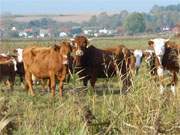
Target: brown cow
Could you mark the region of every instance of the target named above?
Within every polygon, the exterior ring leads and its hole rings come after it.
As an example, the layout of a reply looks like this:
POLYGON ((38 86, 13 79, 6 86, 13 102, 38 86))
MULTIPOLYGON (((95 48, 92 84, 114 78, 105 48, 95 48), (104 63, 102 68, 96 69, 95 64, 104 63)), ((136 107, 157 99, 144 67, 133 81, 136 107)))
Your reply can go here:
POLYGON ((71 47, 69 42, 63 42, 59 45, 56 45, 52 47, 33 47, 25 48, 23 52, 23 58, 25 73, 25 79, 26 81, 32 96, 34 95, 33 89, 32 86, 32 74, 37 78, 42 79, 46 79, 46 78, 50 80, 50 85, 52 93, 52 96, 55 96, 55 85, 56 77, 59 81, 59 95, 62 96, 63 82, 65 78, 68 73, 68 64, 69 56, 71 52, 71 47))
POLYGON ((117 64, 118 66, 118 70, 120 70, 121 78, 123 82, 123 89, 122 87, 123 92, 127 92, 128 89, 131 85, 130 77, 127 74, 127 66, 125 60, 127 57, 127 61, 130 62, 128 59, 129 55, 131 55, 126 52, 130 52, 125 48, 120 46, 116 48, 110 48, 106 50, 102 50, 97 48, 93 46, 88 46, 88 40, 86 37, 82 36, 78 36, 74 39, 73 43, 75 47, 74 49, 75 53, 75 64, 77 69, 78 67, 77 71, 82 71, 80 72, 79 73, 79 77, 82 78, 84 85, 87 86, 88 79, 89 81, 90 79, 91 86, 94 88, 97 78, 108 78, 113 76, 117 74, 117 64), (123 50, 126 55, 127 53, 127 56, 124 56, 123 54, 123 50))
POLYGON ((7 55, 1 54, 0 57, 0 81, 4 80, 8 82, 8 86, 9 85, 11 90, 13 90, 13 89, 15 78, 17 68, 16 67, 16 62, 14 58, 7 55))
POLYGON ((170 84, 171 86, 171 90, 175 96, 176 91, 176 87, 178 80, 177 73, 178 73, 180 68, 178 60, 178 52, 176 48, 172 47, 171 46, 173 45, 169 45, 169 40, 160 38, 155 38, 157 39, 153 39, 148 42, 149 46, 153 48, 155 52, 155 65, 157 70, 157 74, 159 78, 160 82, 160 93, 162 94, 164 91, 164 83, 163 78, 164 70, 169 70, 172 74, 172 80, 170 84))

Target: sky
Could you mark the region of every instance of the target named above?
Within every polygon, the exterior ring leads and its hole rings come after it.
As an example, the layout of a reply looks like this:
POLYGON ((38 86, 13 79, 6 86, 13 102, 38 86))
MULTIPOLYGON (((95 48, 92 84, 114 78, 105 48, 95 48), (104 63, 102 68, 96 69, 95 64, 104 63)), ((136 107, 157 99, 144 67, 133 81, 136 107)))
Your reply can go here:
POLYGON ((84 12, 92 13, 105 11, 108 12, 117 12, 123 10, 127 10, 131 12, 135 11, 140 12, 149 12, 153 5, 166 6, 172 4, 180 4, 180 0, 0 0, 0 3, 1 13, 6 12, 10 12, 13 14, 53 14, 74 13, 86 13, 84 12))

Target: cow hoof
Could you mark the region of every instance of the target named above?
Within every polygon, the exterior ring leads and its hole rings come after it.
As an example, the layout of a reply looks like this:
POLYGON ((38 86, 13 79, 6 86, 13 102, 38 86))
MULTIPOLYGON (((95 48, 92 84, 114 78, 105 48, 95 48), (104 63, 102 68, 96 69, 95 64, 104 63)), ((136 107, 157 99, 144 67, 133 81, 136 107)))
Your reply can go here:
POLYGON ((33 98, 35 95, 34 93, 30 93, 30 94, 33 98))

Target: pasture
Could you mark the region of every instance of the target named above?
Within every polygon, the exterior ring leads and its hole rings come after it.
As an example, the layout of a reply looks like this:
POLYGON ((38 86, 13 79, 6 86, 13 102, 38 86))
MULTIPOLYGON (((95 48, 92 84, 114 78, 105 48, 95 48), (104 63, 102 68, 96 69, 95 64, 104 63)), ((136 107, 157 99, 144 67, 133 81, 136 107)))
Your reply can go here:
MULTIPOLYGON (((95 88, 96 92, 92 92, 91 86, 84 87, 77 76, 73 73, 69 84, 65 84, 64 89, 64 97, 60 98, 57 93, 54 99, 49 92, 41 92, 41 85, 34 86, 36 96, 32 97, 20 86, 20 82, 18 76, 16 79, 15 91, 9 92, 7 87, 4 83, 0 82, 0 132, 3 125, 9 124, 3 128, 2 132, 3 134, 24 135, 58 135, 69 134, 76 135, 95 134, 99 135, 104 134, 121 134, 125 135, 130 134, 136 135, 145 134, 180 134, 180 84, 177 88, 177 95, 175 98, 168 89, 163 95, 159 95, 159 90, 158 83, 155 82, 151 76, 145 62, 143 62, 138 75, 133 78, 133 89, 126 95, 121 95, 121 83, 118 82, 119 78, 100 79, 99 78, 95 88)), ((103 48, 115 46, 120 44, 124 44, 129 48, 135 48, 146 49, 148 45, 147 44, 148 38, 110 39, 95 39, 90 43, 99 48, 103 48)), ((12 41, 1 41, 0 46, 0 52, 12 52, 12 50, 19 47, 22 48, 33 45, 45 46, 49 46, 57 42, 52 40, 46 41, 16 40, 12 41)), ((174 38, 172 40, 180 44, 180 39, 174 38)), ((170 81, 167 76, 164 81, 170 81)))

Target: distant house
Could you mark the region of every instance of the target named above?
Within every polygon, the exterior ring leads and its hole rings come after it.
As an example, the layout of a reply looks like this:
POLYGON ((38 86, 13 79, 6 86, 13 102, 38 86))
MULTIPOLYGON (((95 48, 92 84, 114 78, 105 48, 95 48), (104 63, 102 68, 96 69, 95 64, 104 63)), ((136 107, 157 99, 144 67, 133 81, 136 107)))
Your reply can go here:
POLYGON ((180 35, 180 24, 178 24, 173 28, 172 29, 172 33, 174 33, 176 35, 180 35))
POLYGON ((16 31, 16 27, 12 27, 11 30, 12 31, 16 31))
POLYGON ((162 28, 162 31, 165 32, 170 31, 170 27, 166 26, 162 28))
POLYGON ((69 35, 65 32, 60 32, 59 35, 59 37, 67 37, 69 35))
POLYGON ((94 32, 95 33, 93 30, 89 29, 85 30, 83 30, 83 34, 89 36, 94 36, 94 32))
POLYGON ((22 31, 23 32, 19 32, 18 36, 19 34, 19 37, 27 38, 28 34, 26 32, 22 31))
POLYGON ((104 28, 105 29, 100 29, 99 32, 101 34, 108 34, 108 30, 104 28))
POLYGON ((46 37, 50 37, 51 36, 50 29, 40 29, 39 36, 42 38, 46 37))

